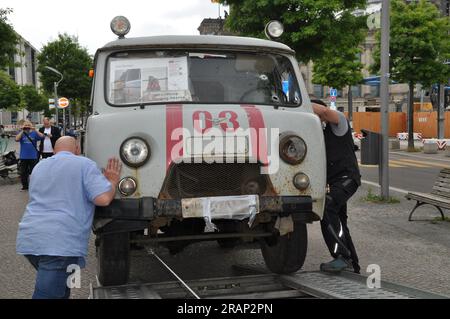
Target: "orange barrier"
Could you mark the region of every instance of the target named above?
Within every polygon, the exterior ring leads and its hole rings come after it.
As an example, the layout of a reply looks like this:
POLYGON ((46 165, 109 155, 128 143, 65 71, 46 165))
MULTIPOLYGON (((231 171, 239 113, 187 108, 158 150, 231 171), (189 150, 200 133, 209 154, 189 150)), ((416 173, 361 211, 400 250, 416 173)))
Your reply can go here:
POLYGON ((414 115, 414 132, 421 133, 422 133, 422 137, 425 138, 437 137, 437 112, 415 112, 414 115))
MULTIPOLYGON (((361 133, 361 129, 376 132, 381 132, 381 113, 377 112, 353 112, 353 127, 355 132, 361 133)), ((394 113, 389 113, 389 136, 395 136, 399 132, 406 132, 406 114, 401 112, 394 113)))
MULTIPOLYGON (((421 133, 423 138, 437 138, 437 112, 414 112, 414 133, 421 133)), ((355 132, 360 133, 362 128, 370 131, 379 132, 381 131, 381 113, 377 112, 353 112, 353 127, 355 132)), ((398 133, 407 131, 407 117, 406 113, 401 112, 389 113, 389 136, 394 137, 398 133)), ((450 138, 450 112, 445 112, 444 133, 445 138, 450 138)))

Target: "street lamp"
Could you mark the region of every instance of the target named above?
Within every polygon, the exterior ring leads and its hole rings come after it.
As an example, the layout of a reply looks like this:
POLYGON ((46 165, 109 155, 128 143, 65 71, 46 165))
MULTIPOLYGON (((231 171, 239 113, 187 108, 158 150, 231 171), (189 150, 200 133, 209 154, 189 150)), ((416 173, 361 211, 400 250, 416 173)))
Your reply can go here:
MULTIPOLYGON (((47 66, 45 66, 45 69, 47 69, 55 73, 60 76, 60 80, 58 82, 54 82, 54 89, 55 103, 55 107, 57 104, 58 98, 57 89, 60 83, 63 79, 63 74, 54 68, 47 66)), ((59 118, 58 115, 58 109, 56 106, 56 125, 58 125, 59 118)), ((63 121, 65 128, 65 117, 63 121)), ((63 136, 65 132, 64 131, 66 130, 63 130, 62 134, 63 136)), ((64 113, 63 111, 63 115, 64 117, 64 113)))

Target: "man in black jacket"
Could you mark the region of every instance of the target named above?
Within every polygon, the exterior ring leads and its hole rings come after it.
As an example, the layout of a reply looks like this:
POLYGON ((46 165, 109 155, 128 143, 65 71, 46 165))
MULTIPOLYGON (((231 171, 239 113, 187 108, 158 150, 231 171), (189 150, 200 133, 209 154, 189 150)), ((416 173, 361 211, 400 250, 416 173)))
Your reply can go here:
POLYGON ((54 155, 54 149, 56 141, 61 137, 61 135, 60 130, 56 127, 51 125, 50 121, 48 117, 45 117, 43 121, 44 126, 39 129, 40 133, 44 134, 45 138, 45 139, 41 141, 40 148, 40 152, 42 156, 43 159, 50 157, 54 155))
POLYGON ((326 196, 325 212, 321 224, 322 232, 330 253, 334 259, 330 262, 321 264, 320 269, 327 272, 339 272, 349 268, 353 268, 354 272, 359 273, 360 269, 358 258, 350 233, 347 223, 347 202, 353 195, 361 184, 361 177, 356 156, 354 152, 354 143, 350 125, 343 113, 327 108, 325 103, 319 100, 312 100, 313 110, 319 117, 324 126, 324 136, 326 149, 327 163, 327 176, 328 192, 326 196))

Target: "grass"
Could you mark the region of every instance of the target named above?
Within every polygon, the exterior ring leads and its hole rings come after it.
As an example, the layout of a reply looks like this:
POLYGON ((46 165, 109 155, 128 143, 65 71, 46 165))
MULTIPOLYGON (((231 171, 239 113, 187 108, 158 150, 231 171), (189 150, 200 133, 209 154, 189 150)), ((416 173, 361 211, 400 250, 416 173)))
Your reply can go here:
POLYGON ((373 203, 382 204, 396 204, 400 203, 400 200, 394 197, 390 197, 387 199, 373 193, 371 188, 369 188, 369 189, 366 196, 362 198, 365 201, 373 203))
POLYGON ((442 218, 443 217, 436 217, 430 222, 433 224, 437 224, 439 222, 450 222, 450 217, 445 216, 443 221, 442 218))

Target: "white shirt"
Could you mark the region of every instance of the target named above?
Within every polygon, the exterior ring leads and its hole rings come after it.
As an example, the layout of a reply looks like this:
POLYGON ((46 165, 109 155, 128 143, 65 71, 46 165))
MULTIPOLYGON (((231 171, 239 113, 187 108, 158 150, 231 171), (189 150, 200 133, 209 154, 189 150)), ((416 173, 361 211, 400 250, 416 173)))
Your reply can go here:
MULTIPOLYGON (((50 137, 48 136, 45 136, 43 149, 43 153, 53 153, 53 149, 50 137)), ((51 134, 51 127, 44 129, 44 135, 46 132, 49 136, 51 134)))

